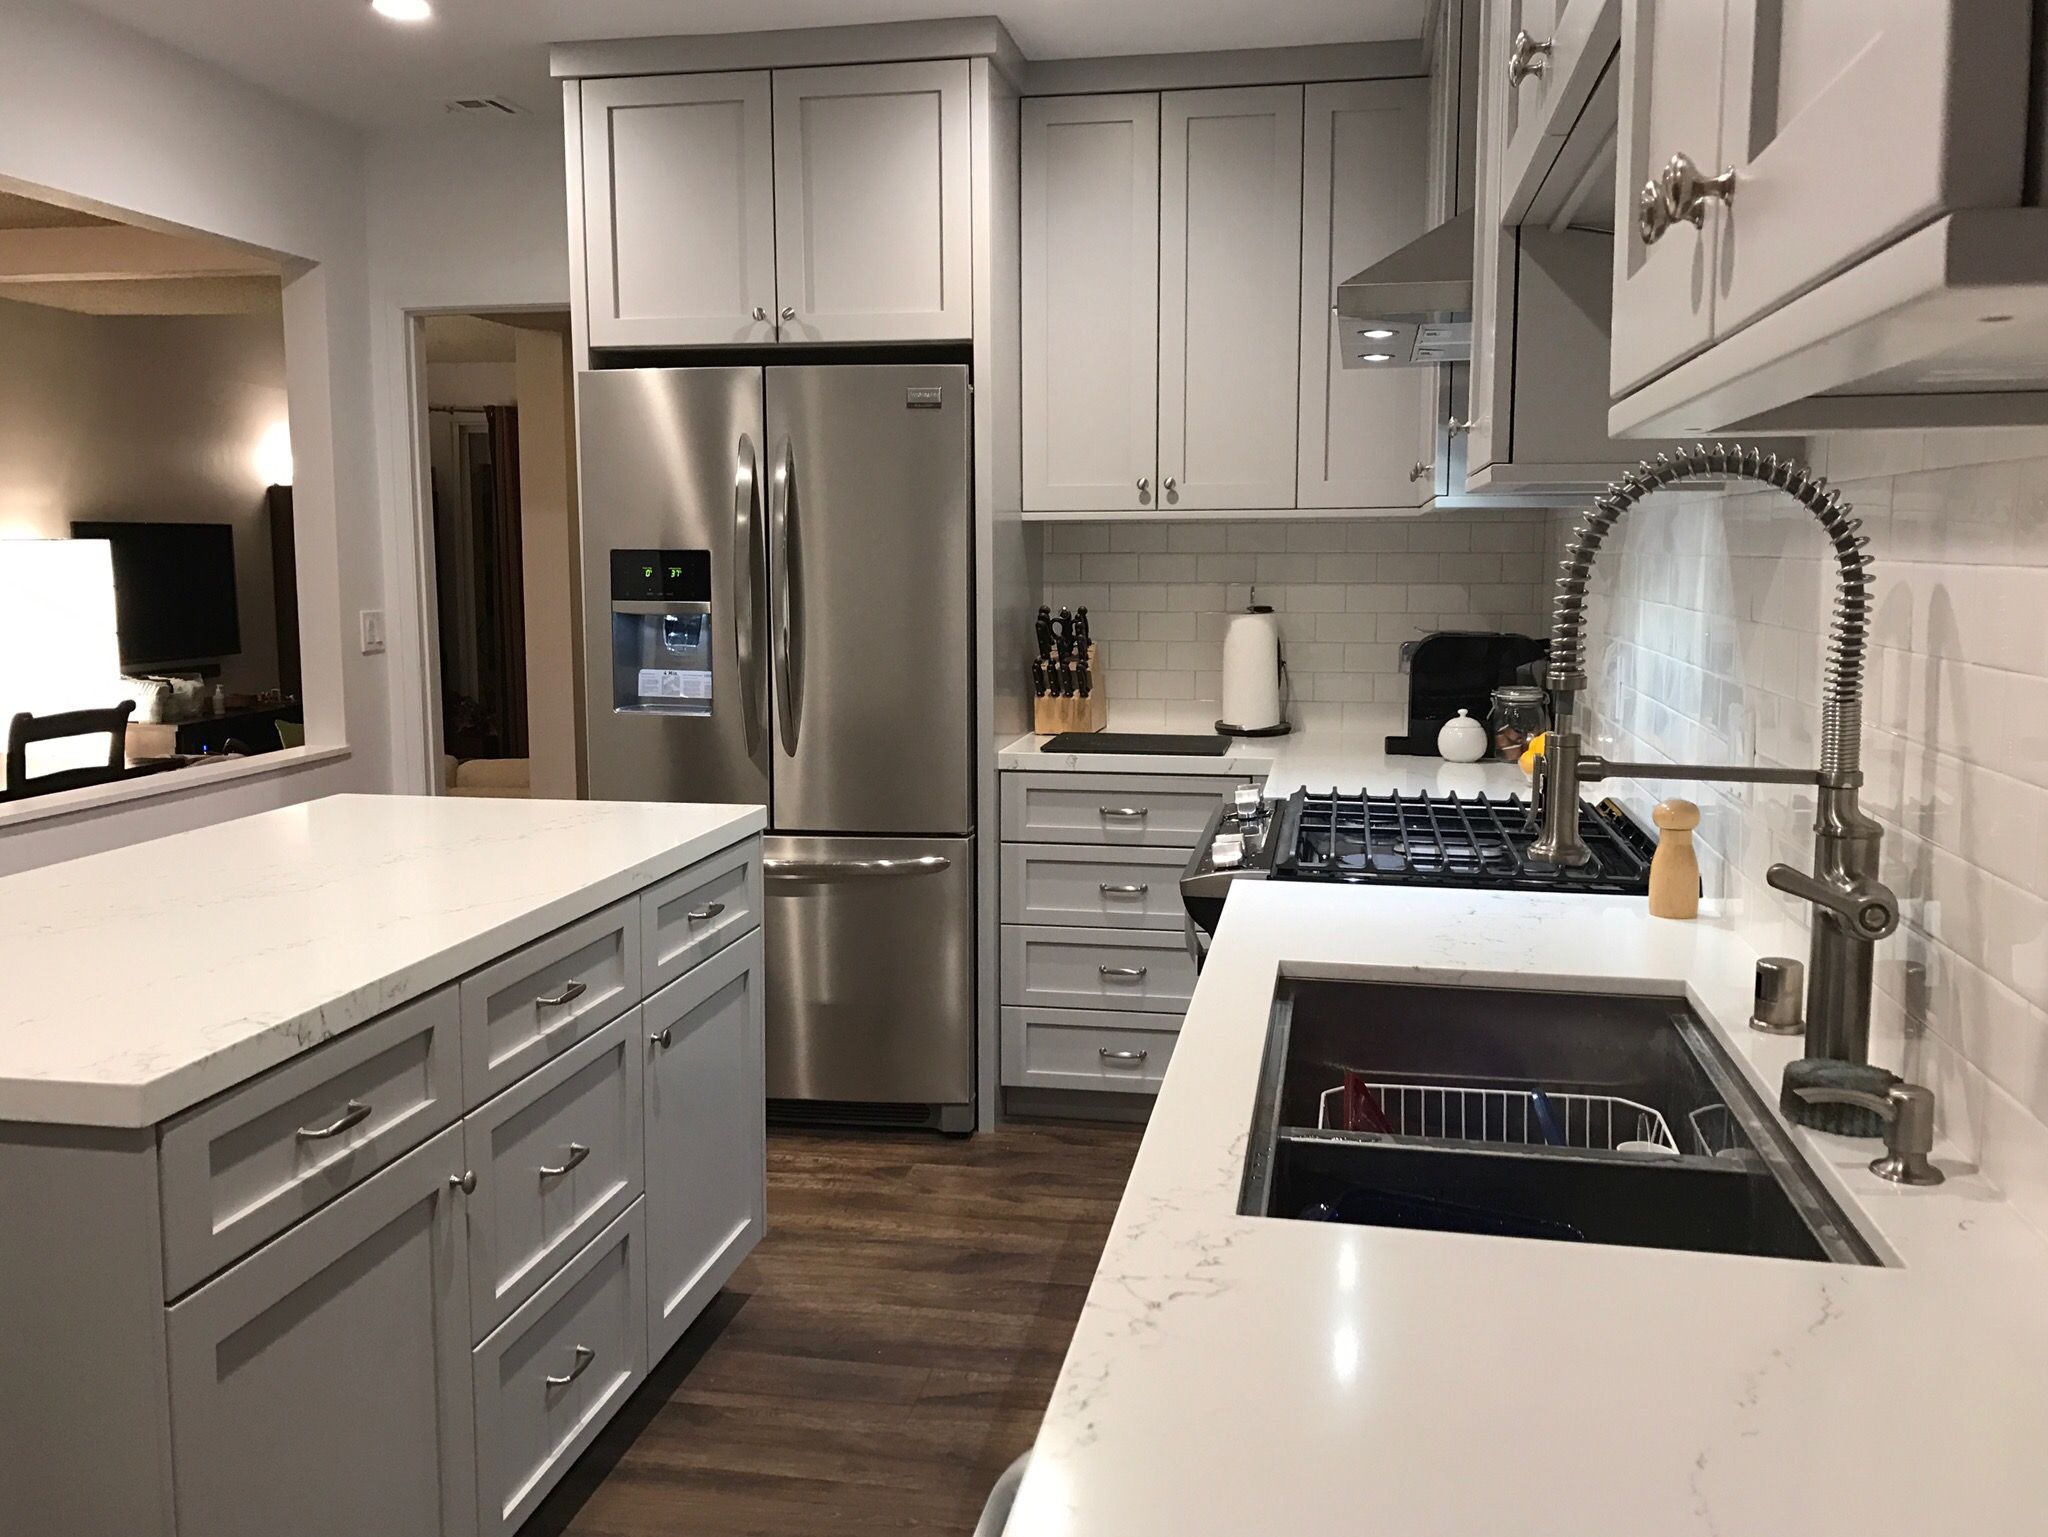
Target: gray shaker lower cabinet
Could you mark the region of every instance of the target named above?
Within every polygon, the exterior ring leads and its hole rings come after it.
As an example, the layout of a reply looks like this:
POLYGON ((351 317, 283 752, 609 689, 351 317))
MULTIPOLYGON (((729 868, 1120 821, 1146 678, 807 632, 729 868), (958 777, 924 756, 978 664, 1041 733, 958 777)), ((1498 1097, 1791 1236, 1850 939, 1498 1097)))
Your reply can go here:
POLYGON ((641 1010, 648 1057, 644 1075, 644 1129, 647 1173, 648 1341, 650 1358, 659 1359, 766 1234, 763 939, 758 929, 650 997, 641 1010))
POLYGON ((477 1516, 467 1260, 460 1192, 453 1180, 464 1168, 461 1131, 450 1127, 169 1309, 168 1342, 177 1530, 207 1537, 333 1537, 473 1532, 477 1516))

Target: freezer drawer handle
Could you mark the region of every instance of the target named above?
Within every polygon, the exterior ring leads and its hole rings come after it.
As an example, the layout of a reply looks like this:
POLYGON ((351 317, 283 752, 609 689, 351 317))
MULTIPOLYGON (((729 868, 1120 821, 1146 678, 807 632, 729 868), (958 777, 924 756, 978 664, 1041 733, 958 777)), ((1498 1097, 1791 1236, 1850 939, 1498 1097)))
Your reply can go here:
POLYGON ((1100 893, 1106 896, 1120 895, 1125 896, 1145 896, 1149 891, 1149 884, 1141 883, 1119 883, 1103 882, 1098 884, 1100 893))
POLYGON ((687 921, 693 924, 707 922, 721 914, 725 909, 724 902, 712 902, 700 908, 692 910, 686 914, 687 921))
POLYGON ((938 873, 951 868, 952 860, 945 856, 929 855, 911 858, 864 858, 837 860, 769 859, 762 864, 766 878, 771 881, 794 882, 825 882, 848 879, 911 877, 938 873))
POLYGON ((1112 966, 1104 964, 1098 966, 1099 974, 1105 978, 1138 980, 1146 976, 1148 968, 1144 966, 1112 966))
POLYGON ((1145 1050, 1115 1050, 1108 1048, 1099 1048, 1099 1055, 1102 1060, 1119 1063, 1142 1064, 1148 1057, 1149 1053, 1145 1050))

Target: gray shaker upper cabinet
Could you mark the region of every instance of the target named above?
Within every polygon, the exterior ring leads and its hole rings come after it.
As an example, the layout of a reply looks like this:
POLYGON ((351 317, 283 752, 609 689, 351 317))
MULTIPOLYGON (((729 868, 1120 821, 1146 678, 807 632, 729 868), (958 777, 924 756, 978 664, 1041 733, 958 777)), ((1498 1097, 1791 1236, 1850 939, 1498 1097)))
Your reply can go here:
POLYGON ((1337 283, 1420 235, 1427 227, 1430 106, 1428 81, 1406 79, 1311 85, 1306 90, 1299 380, 1298 505, 1303 508, 1416 510, 1433 492, 1426 474, 1416 474, 1404 449, 1421 440, 1430 400, 1415 369, 1344 368, 1331 298, 1337 283))
POLYGON ((591 80, 582 86, 583 199, 590 343, 600 347, 724 345, 775 341, 777 304, 770 76, 764 72, 591 80))
POLYGON ((2039 6, 2020 0, 1623 0, 1612 425, 1627 432, 1996 424, 2048 420, 2048 212, 2027 161, 2048 95, 2039 6))
POLYGON ((972 335, 969 72, 964 60, 775 71, 773 79, 776 272, 782 340, 813 343, 954 340, 972 335))
POLYGON ((1161 299, 1159 469, 1161 510, 1267 509, 1295 507, 1304 93, 1300 85, 1169 92, 1162 99, 1160 278, 1161 299))
POLYGON ((1157 505, 1159 290, 1159 95, 1139 94, 1028 99, 1023 103, 1021 148, 1023 505, 1033 510, 1142 511, 1157 505))

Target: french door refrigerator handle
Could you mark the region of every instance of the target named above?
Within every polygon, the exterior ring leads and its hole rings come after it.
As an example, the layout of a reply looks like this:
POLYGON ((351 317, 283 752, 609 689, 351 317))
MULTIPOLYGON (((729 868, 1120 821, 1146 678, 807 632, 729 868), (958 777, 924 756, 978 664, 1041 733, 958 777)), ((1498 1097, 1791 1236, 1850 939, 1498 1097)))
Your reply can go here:
POLYGON ((779 449, 771 481, 769 516, 771 543, 771 628, 775 695, 784 751, 793 755, 797 745, 800 715, 792 653, 796 620, 791 568, 792 528, 797 513, 793 441, 785 436, 779 449))
POLYGON ((758 459, 751 438, 743 431, 737 443, 734 492, 734 609, 736 649, 745 724, 750 748, 759 739, 764 725, 756 646, 758 617, 755 610, 755 591, 759 576, 759 561, 756 549, 761 497, 758 459))

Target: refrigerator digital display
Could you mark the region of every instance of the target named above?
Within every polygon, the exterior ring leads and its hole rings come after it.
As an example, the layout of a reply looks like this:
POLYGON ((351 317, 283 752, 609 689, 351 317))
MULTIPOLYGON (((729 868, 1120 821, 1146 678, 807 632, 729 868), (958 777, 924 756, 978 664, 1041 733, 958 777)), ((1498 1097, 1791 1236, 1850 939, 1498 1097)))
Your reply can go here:
POLYGON ((613 602, 652 601, 709 602, 711 597, 711 561, 708 549, 611 549, 611 595, 613 602))

